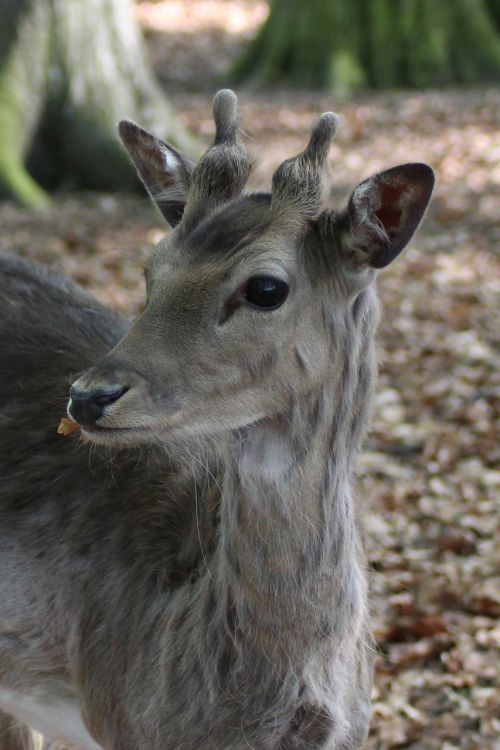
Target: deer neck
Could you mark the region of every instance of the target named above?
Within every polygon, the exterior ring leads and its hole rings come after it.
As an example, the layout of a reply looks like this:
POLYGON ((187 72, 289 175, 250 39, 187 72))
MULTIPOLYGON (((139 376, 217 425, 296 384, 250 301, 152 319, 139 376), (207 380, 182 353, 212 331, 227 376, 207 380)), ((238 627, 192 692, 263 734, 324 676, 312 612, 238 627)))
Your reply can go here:
POLYGON ((352 370, 350 379, 345 372, 339 373, 339 382, 328 384, 295 401, 289 413, 254 424, 243 432, 225 476, 223 491, 221 539, 227 590, 239 629, 274 655, 281 649, 287 660, 306 658, 305 643, 317 652, 318 640, 333 639, 341 648, 343 639, 352 643, 352 631, 364 620, 366 595, 363 559, 351 494, 352 464, 367 406, 371 382, 371 358, 369 353, 363 363, 346 363, 352 370), (349 387, 342 398, 338 397, 340 382, 348 380, 349 387))

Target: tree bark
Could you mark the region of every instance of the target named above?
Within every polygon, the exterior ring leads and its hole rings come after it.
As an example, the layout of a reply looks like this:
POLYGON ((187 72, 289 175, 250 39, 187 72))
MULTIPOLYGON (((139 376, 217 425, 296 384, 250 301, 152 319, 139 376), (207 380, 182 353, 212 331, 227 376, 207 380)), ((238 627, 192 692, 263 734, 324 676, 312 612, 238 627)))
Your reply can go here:
POLYGON ((486 0, 487 9, 490 15, 493 20, 497 32, 500 32, 500 0, 486 0))
POLYGON ((269 17, 256 37, 233 68, 232 75, 237 80, 247 80, 255 84, 286 83, 303 86, 326 87, 341 93, 364 86, 376 88, 436 86, 455 83, 471 83, 500 80, 500 39, 492 10, 496 0, 362 0, 274 0, 269 17))
POLYGON ((132 17, 132 0, 0 0, 0 194, 34 207, 43 205, 49 199, 44 188, 54 188, 64 181, 78 187, 101 190, 129 189, 136 185, 135 175, 116 135, 116 123, 123 118, 135 120, 181 148, 193 148, 193 143, 178 122, 149 65, 141 37, 132 17))

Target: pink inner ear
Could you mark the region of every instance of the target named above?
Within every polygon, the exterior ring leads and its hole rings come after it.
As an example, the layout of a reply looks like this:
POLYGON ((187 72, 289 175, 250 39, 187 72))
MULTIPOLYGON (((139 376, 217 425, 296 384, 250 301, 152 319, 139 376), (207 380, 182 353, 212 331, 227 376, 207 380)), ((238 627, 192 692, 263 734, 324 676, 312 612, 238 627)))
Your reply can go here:
POLYGON ((380 206, 375 210, 375 214, 384 227, 388 235, 392 236, 397 233, 401 226, 404 207, 401 205, 403 194, 405 190, 404 186, 395 186, 386 183, 380 185, 380 206))
POLYGON ((378 269, 383 268, 393 261, 408 243, 418 226, 430 199, 434 183, 434 174, 431 168, 424 164, 411 163, 392 168, 376 175, 360 184, 352 194, 348 208, 351 220, 352 243, 357 246, 366 256, 362 261, 378 269))

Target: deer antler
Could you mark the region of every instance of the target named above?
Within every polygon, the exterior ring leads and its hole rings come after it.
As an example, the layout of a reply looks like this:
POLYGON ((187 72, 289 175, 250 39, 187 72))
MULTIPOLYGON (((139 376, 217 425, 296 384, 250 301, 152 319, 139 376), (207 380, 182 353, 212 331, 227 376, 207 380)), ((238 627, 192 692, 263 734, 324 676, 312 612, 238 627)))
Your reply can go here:
POLYGON ((312 131, 310 140, 305 150, 298 155, 285 160, 274 173, 272 183, 272 209, 279 214, 284 213, 288 219, 293 219, 302 225, 304 221, 317 215, 320 209, 323 192, 322 177, 330 145, 338 126, 339 120, 338 116, 332 112, 323 113, 312 131))
POLYGON ((201 159, 193 171, 191 189, 183 220, 183 225, 191 224, 194 219, 199 220, 201 214, 207 213, 216 206, 225 202, 242 191, 249 177, 253 161, 239 141, 238 133, 237 96, 230 89, 223 89, 215 95, 213 103, 213 113, 216 129, 214 142, 201 159))

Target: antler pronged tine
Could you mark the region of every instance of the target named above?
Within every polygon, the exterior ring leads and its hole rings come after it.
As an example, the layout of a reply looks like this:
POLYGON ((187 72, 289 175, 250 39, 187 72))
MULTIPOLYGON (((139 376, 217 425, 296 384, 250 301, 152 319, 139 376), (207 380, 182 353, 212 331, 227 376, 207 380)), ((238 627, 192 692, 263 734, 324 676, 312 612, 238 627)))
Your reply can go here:
POLYGON ((231 89, 223 89, 216 93, 213 102, 213 114, 216 127, 216 132, 214 144, 219 144, 225 141, 233 141, 236 139, 238 130, 238 100, 236 95, 231 89))
POLYGON ((191 189, 182 224, 188 226, 202 215, 239 194, 243 189, 249 177, 253 161, 239 141, 238 132, 237 97, 233 91, 224 88, 215 95, 213 103, 213 112, 216 129, 213 145, 208 149, 195 168, 192 177, 191 189))
POLYGON ((322 186, 322 174, 326 161, 330 145, 338 127, 339 117, 332 112, 323 113, 312 131, 309 142, 305 150, 296 156, 288 159, 279 166, 273 176, 272 187, 272 198, 273 208, 280 212, 284 211, 295 216, 295 220, 300 222, 317 214, 320 209, 323 191, 322 186))
POLYGON ((308 159, 316 164, 320 169, 326 161, 331 143, 336 133, 340 119, 334 112, 325 112, 320 117, 315 127, 313 128, 308 146, 303 153, 304 158, 308 159))

